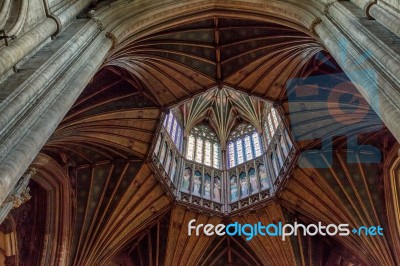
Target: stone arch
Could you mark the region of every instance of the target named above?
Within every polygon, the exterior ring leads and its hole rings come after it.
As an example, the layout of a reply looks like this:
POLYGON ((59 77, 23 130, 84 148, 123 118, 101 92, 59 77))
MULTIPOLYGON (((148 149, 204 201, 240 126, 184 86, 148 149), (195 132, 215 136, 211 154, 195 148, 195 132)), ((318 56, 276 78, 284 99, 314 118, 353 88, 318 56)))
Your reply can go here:
POLYGON ((73 192, 70 179, 74 180, 72 172, 69 176, 67 171, 60 166, 54 159, 44 154, 39 154, 32 165, 36 169, 36 173, 32 180, 40 186, 46 193, 46 210, 45 243, 42 252, 42 259, 47 260, 40 262, 46 265, 68 264, 68 251, 70 248, 72 219, 76 204, 73 200, 73 192))

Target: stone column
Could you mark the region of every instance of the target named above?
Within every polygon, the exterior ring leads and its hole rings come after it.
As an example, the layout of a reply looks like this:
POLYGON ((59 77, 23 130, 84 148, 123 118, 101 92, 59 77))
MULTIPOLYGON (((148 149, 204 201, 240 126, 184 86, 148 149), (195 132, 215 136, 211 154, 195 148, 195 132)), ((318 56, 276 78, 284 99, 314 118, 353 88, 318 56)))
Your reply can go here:
POLYGON ((377 3, 377 0, 352 0, 350 1, 364 11, 367 18, 374 19, 383 25, 395 34, 400 37, 400 27, 399 18, 395 16, 395 14, 400 15, 396 10, 392 9, 390 13, 388 10, 377 3))
POLYGON ((8 47, 3 47, 0 51, 0 77, 2 75, 35 49, 42 43, 50 37, 60 32, 62 28, 75 19, 78 14, 92 1, 90 0, 81 0, 76 2, 66 9, 57 15, 51 14, 36 26, 22 35, 17 37, 14 41, 12 41, 8 47))
MULTIPOLYGON (((393 14, 382 7, 374 3, 368 10, 367 16, 369 16, 375 19, 384 26, 399 37, 400 37, 400 23, 399 21, 400 19, 393 14)), ((400 15, 399 13, 396 14, 400 15)))
POLYGON ((0 51, 0 76, 13 67, 17 63, 36 48, 43 42, 51 36, 57 31, 57 23, 53 19, 47 18, 46 19, 20 37, 11 42, 9 46, 3 47, 0 51))
POLYGON ((76 43, 71 43, 71 47, 61 52, 42 70, 41 75, 34 78, 30 84, 22 84, 23 88, 16 88, 20 93, 15 99, 2 103, 0 110, 1 115, 0 122, 2 131, 0 131, 0 202, 2 202, 16 184, 19 178, 30 164, 86 86, 104 61, 108 52, 112 46, 112 41, 101 32, 96 21, 90 20, 85 28, 85 32, 79 32, 76 37, 76 43), (60 63, 67 57, 68 62, 64 64, 60 63))
POLYGON ((400 108, 399 104, 400 100, 400 72, 399 55, 381 45, 375 36, 369 35, 362 30, 362 26, 356 21, 347 18, 345 11, 338 1, 329 10, 328 16, 323 16, 319 22, 315 24, 315 31, 324 45, 333 56, 341 67, 363 96, 379 116, 399 142, 400 140, 400 108))

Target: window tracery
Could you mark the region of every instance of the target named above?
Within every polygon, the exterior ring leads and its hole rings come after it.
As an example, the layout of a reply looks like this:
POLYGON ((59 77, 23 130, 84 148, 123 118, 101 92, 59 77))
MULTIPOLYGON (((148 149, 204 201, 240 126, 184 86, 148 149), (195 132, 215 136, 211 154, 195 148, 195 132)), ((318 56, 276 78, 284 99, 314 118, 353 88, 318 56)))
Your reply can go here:
POLYGON ((182 136, 182 127, 172 112, 170 112, 170 113, 166 115, 163 125, 169 136, 171 140, 175 145, 175 147, 179 150, 181 150, 182 136))
MULTIPOLYGON (((245 121, 235 127, 229 134, 226 139, 217 137, 224 134, 218 131, 218 135, 206 124, 198 124, 191 128, 185 143, 185 149, 181 151, 184 131, 181 123, 184 119, 179 107, 175 109, 164 119, 163 128, 153 150, 164 170, 164 174, 170 178, 172 186, 177 189, 177 196, 182 200, 218 210, 225 210, 224 203, 228 203, 228 211, 232 211, 262 199, 270 197, 275 191, 286 174, 289 159, 293 154, 293 145, 288 132, 278 111, 270 103, 264 102, 264 113, 258 117, 254 116, 248 120, 242 117, 241 121, 245 121), (221 149, 225 146, 226 153, 221 149), (254 125, 248 121, 253 121, 254 125), (222 153, 225 157, 221 157, 222 153)), ((222 124, 220 129, 217 124, 211 124, 216 130, 225 130, 222 124)), ((224 120, 214 120, 219 123, 224 120)))
POLYGON ((262 151, 261 142, 259 134, 255 131, 254 127, 249 124, 241 124, 232 132, 229 139, 228 148, 228 153, 229 169, 235 166, 251 160, 262 155, 262 151))
POLYGON ((215 133, 211 131, 208 127, 204 125, 199 126, 195 127, 191 130, 188 140, 187 150, 186 155, 186 159, 194 161, 207 166, 211 166, 215 168, 220 168, 220 144, 218 139, 215 133))

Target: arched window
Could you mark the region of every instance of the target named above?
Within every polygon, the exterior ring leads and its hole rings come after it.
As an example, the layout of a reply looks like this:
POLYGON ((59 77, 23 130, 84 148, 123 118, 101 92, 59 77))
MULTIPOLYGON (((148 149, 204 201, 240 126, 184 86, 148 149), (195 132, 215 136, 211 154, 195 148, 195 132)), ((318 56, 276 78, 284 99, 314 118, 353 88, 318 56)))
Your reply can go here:
POLYGON ((267 144, 270 144, 278 128, 281 123, 281 120, 275 108, 269 105, 267 108, 266 116, 264 124, 265 136, 266 136, 267 144))
POLYGON ((254 127, 249 124, 240 124, 231 134, 228 141, 228 156, 229 168, 233 167, 240 164, 253 159, 262 155, 262 149, 260 135, 256 132, 254 127))
POLYGON ((215 133, 208 128, 208 127, 204 125, 200 125, 192 129, 189 136, 187 145, 186 154, 186 158, 189 160, 193 160, 199 163, 216 168, 220 168, 220 146, 219 141, 215 133))
POLYGON ((170 138, 175 145, 178 150, 181 150, 182 142, 182 128, 180 124, 172 112, 170 112, 165 118, 163 125, 166 131, 167 131, 170 138))

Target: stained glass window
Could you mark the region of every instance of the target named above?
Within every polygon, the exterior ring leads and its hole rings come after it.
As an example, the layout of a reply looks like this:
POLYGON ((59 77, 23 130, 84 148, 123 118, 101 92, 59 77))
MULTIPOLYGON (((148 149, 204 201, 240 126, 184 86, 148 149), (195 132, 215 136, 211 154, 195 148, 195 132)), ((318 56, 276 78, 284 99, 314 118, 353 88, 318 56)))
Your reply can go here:
POLYGON ((174 118, 172 114, 170 114, 168 115, 167 130, 169 134, 171 131, 171 129, 174 118))
POLYGON ((232 132, 229 138, 230 142, 228 144, 228 159, 230 168, 242 163, 253 159, 262 155, 262 150, 260 137, 258 133, 256 132, 254 127, 248 124, 241 124, 232 132))
POLYGON ((195 161, 200 162, 200 163, 203 162, 203 139, 202 139, 198 137, 197 139, 196 137, 196 148, 195 161))
POLYGON ((211 149, 211 145, 210 141, 206 140, 205 142, 205 146, 204 149, 205 147, 204 158, 204 164, 208 166, 212 166, 211 165, 212 156, 211 158, 212 153, 211 155, 212 150, 211 149))
POLYGON ((220 167, 219 164, 220 164, 219 159, 220 155, 219 146, 217 143, 214 143, 213 146, 213 166, 214 168, 218 168, 220 167))
POLYGON ((235 158, 234 143, 232 142, 230 142, 228 146, 228 150, 229 164, 230 167, 234 167, 236 165, 235 160, 236 162, 235 158))
POLYGON ((242 141, 241 139, 240 139, 236 141, 236 151, 237 159, 237 163, 240 164, 244 162, 243 152, 242 141))
POLYGON ((182 135, 182 129, 180 124, 173 114, 174 113, 169 113, 165 118, 163 125, 169 136, 171 141, 175 144, 175 147, 179 150, 181 149, 182 135))
POLYGON ((179 126, 178 129, 177 134, 175 142, 177 147, 178 147, 179 150, 181 150, 181 144, 182 130, 179 126))
POLYGON ((251 140, 249 135, 247 135, 247 137, 246 135, 244 139, 245 143, 245 146, 246 160, 250 160, 253 159, 253 153, 252 149, 251 140))
POLYGON ((172 128, 171 132, 171 136, 173 141, 175 141, 176 134, 177 130, 177 121, 175 120, 174 119, 172 128))
POLYGON ((194 149, 195 139, 191 134, 189 137, 187 150, 186 157, 187 159, 192 160, 193 160, 194 156, 194 149))
POLYGON ((260 138, 258 133, 254 132, 252 136, 254 150, 255 152, 255 157, 261 156, 262 152, 261 147, 260 138))
POLYGON ((186 158, 208 166, 212 166, 215 168, 220 168, 220 147, 219 140, 214 132, 211 131, 208 127, 204 125, 200 125, 192 129, 187 148, 186 158))

